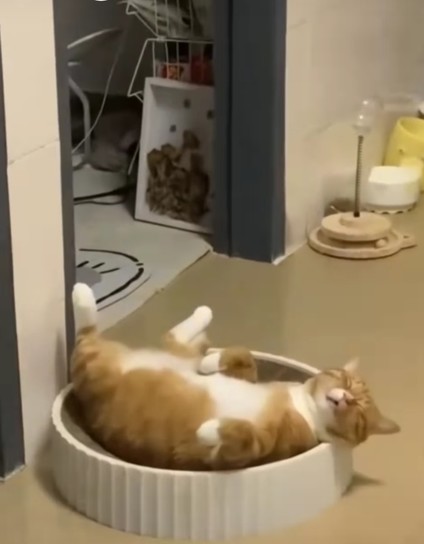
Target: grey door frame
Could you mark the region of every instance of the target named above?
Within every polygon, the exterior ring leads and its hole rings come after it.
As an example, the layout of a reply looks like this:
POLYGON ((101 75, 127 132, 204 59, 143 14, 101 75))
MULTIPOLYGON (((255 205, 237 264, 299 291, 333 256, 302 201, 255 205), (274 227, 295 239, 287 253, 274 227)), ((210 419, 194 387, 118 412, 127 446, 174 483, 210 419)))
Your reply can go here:
POLYGON ((1 320, 0 335, 0 479, 4 479, 23 465, 25 461, 22 410, 16 318, 14 294, 13 262, 8 183, 8 167, 6 135, 3 78, 1 46, 0 36, 0 256, 0 283, 2 293, 0 297, 0 316, 1 320))
POLYGON ((76 279, 76 269, 73 188, 72 184, 73 176, 70 107, 69 101, 70 97, 68 78, 67 45, 64 39, 66 28, 66 23, 60 15, 61 0, 53 0, 54 33, 55 41, 56 67, 58 111, 59 134, 60 144, 61 177, 62 215, 63 249, 64 261, 65 309, 66 337, 66 354, 69 359, 74 341, 74 321, 72 303, 72 289, 76 279))

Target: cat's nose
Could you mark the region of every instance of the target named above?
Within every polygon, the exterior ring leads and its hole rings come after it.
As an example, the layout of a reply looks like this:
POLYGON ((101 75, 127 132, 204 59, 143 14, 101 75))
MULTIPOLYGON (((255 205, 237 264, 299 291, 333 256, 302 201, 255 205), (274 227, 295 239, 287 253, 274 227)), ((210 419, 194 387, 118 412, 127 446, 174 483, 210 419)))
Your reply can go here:
POLYGON ((331 390, 330 390, 326 397, 328 398, 334 402, 338 402, 343 401, 345 397, 346 391, 341 388, 335 388, 331 390))
POLYGON ((345 390, 341 388, 334 388, 328 392, 326 396, 327 400, 335 407, 341 409, 346 408, 349 403, 353 398, 351 394, 345 390))

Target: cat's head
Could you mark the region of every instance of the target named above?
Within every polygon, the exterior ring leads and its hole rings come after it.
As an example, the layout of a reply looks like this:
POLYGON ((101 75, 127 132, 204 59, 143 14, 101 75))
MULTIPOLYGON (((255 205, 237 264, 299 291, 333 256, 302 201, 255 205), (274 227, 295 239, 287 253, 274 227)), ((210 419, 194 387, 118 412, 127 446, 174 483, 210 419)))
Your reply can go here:
POLYGON ((322 372, 312 378, 308 382, 308 387, 317 407, 318 415, 330 439, 342 440, 352 446, 358 445, 366 440, 369 436, 374 435, 394 434, 400 431, 399 425, 382 414, 376 404, 365 382, 358 374, 358 359, 351 361, 342 368, 322 372))

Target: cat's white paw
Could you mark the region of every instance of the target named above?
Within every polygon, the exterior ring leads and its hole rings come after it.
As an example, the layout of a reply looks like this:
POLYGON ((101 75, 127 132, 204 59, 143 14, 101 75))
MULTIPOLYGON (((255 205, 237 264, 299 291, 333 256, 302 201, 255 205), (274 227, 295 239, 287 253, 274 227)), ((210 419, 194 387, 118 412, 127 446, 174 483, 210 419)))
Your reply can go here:
POLYGON ((211 309, 207 306, 199 306, 194 312, 195 319, 198 320, 202 323, 204 327, 207 327, 210 323, 211 322, 213 317, 213 313, 211 309))
POLYGON ((92 306, 96 306, 96 302, 94 294, 91 288, 87 285, 83 283, 78 283, 74 285, 72 294, 73 304, 78 307, 87 307, 91 308, 92 306))
POLYGON ((200 442, 205 445, 211 447, 219 446, 221 442, 220 435, 219 436, 220 423, 219 419, 209 419, 199 427, 197 431, 197 437, 200 442))
POLYGON ((221 352, 215 352, 205 356, 200 362, 199 366, 198 371, 201 374, 207 375, 219 373, 220 369, 220 364, 221 352))
POLYGON ((95 327, 97 322, 97 311, 95 295, 92 290, 88 285, 81 283, 76 283, 73 289, 72 296, 76 324, 78 329, 86 327, 95 327))

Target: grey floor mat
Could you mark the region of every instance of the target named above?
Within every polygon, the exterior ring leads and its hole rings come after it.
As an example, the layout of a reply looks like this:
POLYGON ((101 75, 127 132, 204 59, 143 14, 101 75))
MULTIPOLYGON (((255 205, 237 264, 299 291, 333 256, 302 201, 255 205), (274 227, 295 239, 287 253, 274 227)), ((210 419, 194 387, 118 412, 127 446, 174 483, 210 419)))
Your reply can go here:
POLYGON ((89 249, 81 249, 77 251, 77 281, 87 284, 93 289, 99 310, 105 308, 117 302, 130 294, 143 284, 150 278, 150 274, 146 269, 145 265, 139 261, 136 257, 125 253, 107 250, 89 249))

